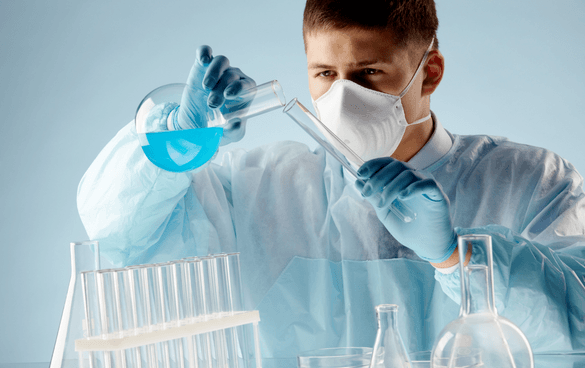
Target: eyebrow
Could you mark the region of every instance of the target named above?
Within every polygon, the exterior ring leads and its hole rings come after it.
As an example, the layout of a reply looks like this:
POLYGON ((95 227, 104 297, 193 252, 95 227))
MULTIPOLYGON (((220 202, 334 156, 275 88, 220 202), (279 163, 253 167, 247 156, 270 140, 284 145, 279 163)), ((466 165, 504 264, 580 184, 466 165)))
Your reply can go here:
MULTIPOLYGON (((361 67, 369 65, 380 64, 389 64, 389 62, 381 60, 373 59, 375 60, 367 60, 356 63, 351 63, 347 64, 348 66, 355 67, 361 67)), ((311 69, 334 69, 334 67, 326 64, 312 63, 313 64, 309 64, 308 68, 311 69)))

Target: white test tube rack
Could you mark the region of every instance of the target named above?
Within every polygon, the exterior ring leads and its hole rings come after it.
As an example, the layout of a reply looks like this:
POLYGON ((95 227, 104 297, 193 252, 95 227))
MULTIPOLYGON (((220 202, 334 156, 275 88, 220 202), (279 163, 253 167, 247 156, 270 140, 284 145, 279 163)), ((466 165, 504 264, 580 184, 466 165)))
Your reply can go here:
POLYGON ((196 257, 171 262, 114 269, 100 269, 98 242, 71 243, 72 261, 72 276, 61 323, 51 361, 50 368, 227 368, 261 368, 258 325, 260 319, 258 311, 244 311, 243 307, 238 253, 212 255, 200 258, 196 257))

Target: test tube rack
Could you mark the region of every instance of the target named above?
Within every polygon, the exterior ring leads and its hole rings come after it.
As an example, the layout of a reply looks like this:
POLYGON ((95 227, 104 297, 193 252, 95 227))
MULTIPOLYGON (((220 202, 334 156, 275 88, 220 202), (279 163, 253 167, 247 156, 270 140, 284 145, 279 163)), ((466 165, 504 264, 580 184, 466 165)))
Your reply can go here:
MULTIPOLYGON (((261 368, 258 325, 260 320, 258 311, 243 310, 242 290, 240 275, 239 253, 209 255, 205 257, 194 257, 162 263, 105 269, 75 269, 74 246, 84 243, 72 243, 72 265, 74 271, 50 368, 249 368, 261 368), (74 288, 81 294, 81 298, 68 298, 74 288), (84 310, 73 313, 72 309, 84 310)), ((90 242, 97 251, 97 242, 90 242)))

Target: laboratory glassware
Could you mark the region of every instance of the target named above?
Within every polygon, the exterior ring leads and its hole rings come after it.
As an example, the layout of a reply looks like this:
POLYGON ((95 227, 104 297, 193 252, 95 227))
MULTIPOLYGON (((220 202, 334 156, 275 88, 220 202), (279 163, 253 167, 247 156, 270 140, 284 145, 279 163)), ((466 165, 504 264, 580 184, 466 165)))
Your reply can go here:
POLYGON ((343 347, 339 348, 325 348, 301 353, 297 356, 298 368, 364 368, 368 367, 372 356, 372 348, 366 347, 343 347))
POLYGON ((448 324, 440 333, 435 343, 431 356, 431 367, 438 368, 455 368, 472 367, 495 368, 534 368, 532 351, 529 343, 522 331, 508 319, 498 315, 495 305, 491 235, 462 235, 457 238, 460 261, 461 291, 462 295, 460 314, 458 318, 448 324), (485 264, 472 264, 464 265, 466 254, 470 249, 475 256, 474 259, 485 259, 485 264))
POLYGON ((207 99, 211 91, 200 87, 183 84, 171 84, 160 87, 149 93, 138 106, 135 118, 135 126, 142 149, 150 161, 162 169, 173 172, 182 172, 196 169, 212 159, 220 145, 224 129, 232 119, 248 119, 284 106, 286 102, 283 90, 277 80, 272 81, 246 90, 235 99, 227 100, 222 108, 208 108, 207 99), (189 114, 182 112, 179 107, 181 103, 188 104, 193 98, 197 95, 199 106, 190 105, 189 114), (187 120, 189 127, 179 126, 178 120, 187 120))
MULTIPOLYGON (((358 180, 364 182, 358 178, 356 169, 348 162, 348 159, 359 166, 363 165, 364 161, 342 140, 329 129, 304 106, 295 98, 285 106, 283 111, 319 144, 349 172, 358 180), (309 126, 316 126, 321 132, 325 132, 329 138, 339 143, 339 147, 343 150, 343 154, 324 139, 320 137, 318 133, 309 126)), ((390 209, 392 213, 404 222, 410 222, 416 219, 416 214, 405 204, 397 198, 391 204, 390 209)), ((379 200, 381 199, 380 192, 373 195, 379 200)))
POLYGON ((94 241, 87 242, 78 242, 70 243, 71 265, 71 274, 64 307, 55 344, 51 359, 49 368, 77 368, 78 364, 78 356, 74 349, 74 344, 75 340, 83 337, 84 327, 84 311, 81 272, 100 269, 100 264, 98 248, 98 242, 94 241))
POLYGON ((411 362, 398 329, 398 306, 393 304, 383 304, 376 307, 377 322, 378 326, 375 343, 373 348, 372 357, 369 368, 384 368, 388 367, 397 368, 412 368, 411 362))
POLYGON ((60 327, 51 362, 50 368, 187 368, 200 367, 245 368, 252 367, 261 368, 258 326, 259 318, 258 311, 245 311, 238 302, 242 300, 240 281, 239 254, 228 254, 213 255, 194 260, 183 260, 147 265, 130 266, 125 268, 100 269, 98 242, 71 243, 72 275, 60 327), (220 336, 214 340, 208 337, 220 336))

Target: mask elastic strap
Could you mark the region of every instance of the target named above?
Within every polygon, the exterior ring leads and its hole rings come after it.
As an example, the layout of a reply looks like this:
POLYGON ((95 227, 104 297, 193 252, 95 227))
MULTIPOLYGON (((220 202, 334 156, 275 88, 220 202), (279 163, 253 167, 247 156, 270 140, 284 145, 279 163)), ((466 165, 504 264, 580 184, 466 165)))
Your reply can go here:
POLYGON ((435 38, 434 36, 420 63, 415 73, 411 79, 409 83, 403 91, 399 96, 401 98, 406 94, 413 83, 416 77, 422 68, 434 44, 434 40, 435 38))
POLYGON ((408 127, 417 124, 421 123, 429 119, 432 115, 430 112, 428 115, 411 123, 406 126, 408 127))

